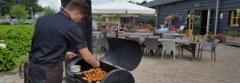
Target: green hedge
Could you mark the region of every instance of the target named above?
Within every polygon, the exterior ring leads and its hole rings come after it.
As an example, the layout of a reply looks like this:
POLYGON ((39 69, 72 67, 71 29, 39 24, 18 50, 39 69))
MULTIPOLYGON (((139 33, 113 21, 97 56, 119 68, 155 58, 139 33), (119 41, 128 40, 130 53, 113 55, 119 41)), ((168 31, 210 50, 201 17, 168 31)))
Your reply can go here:
POLYGON ((7 71, 15 68, 21 62, 27 60, 28 55, 28 51, 29 53, 31 47, 31 43, 32 35, 34 30, 33 25, 0 25, 0 43, 3 43, 7 45, 6 48, 0 47, 0 72, 5 71, 7 71))
POLYGON ((236 37, 240 36, 240 32, 234 31, 228 31, 228 33, 227 34, 232 37, 236 37))

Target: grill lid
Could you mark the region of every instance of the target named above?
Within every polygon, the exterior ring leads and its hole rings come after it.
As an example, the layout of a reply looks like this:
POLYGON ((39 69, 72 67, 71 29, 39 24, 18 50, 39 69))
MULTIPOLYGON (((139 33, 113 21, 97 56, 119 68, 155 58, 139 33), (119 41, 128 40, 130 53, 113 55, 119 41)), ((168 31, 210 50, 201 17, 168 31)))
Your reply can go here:
POLYGON ((140 63, 142 57, 142 53, 140 44, 139 43, 135 41, 122 39, 112 38, 108 38, 108 41, 109 47, 108 51, 105 56, 100 59, 101 61, 109 63, 113 65, 114 66, 120 67, 127 70, 131 71, 135 69, 140 63))

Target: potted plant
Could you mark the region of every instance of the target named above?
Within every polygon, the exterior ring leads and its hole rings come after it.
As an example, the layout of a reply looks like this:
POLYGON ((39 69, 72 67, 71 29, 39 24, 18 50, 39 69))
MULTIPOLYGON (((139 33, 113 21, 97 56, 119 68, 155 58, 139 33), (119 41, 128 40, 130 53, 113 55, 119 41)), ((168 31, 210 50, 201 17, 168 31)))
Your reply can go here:
POLYGON ((228 33, 228 36, 235 37, 239 37, 240 36, 240 32, 234 31, 228 31, 227 35, 228 33))
POLYGON ((228 31, 227 35, 228 35, 226 42, 227 45, 240 46, 240 32, 234 31, 228 31))
POLYGON ((216 36, 214 35, 215 34, 209 33, 206 38, 206 41, 209 42, 213 42, 216 38, 216 36))

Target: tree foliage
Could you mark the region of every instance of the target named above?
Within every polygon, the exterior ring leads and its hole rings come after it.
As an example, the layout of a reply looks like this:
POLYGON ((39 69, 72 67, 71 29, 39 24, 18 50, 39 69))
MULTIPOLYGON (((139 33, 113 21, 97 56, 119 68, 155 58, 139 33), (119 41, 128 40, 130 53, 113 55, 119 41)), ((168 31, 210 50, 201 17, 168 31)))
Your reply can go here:
POLYGON ((147 1, 145 0, 142 2, 136 2, 131 0, 127 2, 140 5, 142 5, 147 3, 147 1))
POLYGON ((43 11, 45 14, 46 15, 54 14, 55 12, 55 10, 49 7, 45 7, 44 9, 43 7, 43 11))
POLYGON ((0 16, 3 16, 9 14, 9 12, 12 6, 18 4, 24 5, 26 8, 27 11, 28 9, 28 14, 32 13, 31 12, 35 13, 41 11, 42 11, 42 7, 37 4, 38 0, 0 0, 0 13, 1 15, 0 16))
POLYGON ((26 19, 28 15, 24 5, 18 5, 20 4, 16 5, 15 5, 11 7, 10 11, 10 15, 15 18, 20 19, 26 19))
POLYGON ((37 4, 38 0, 16 0, 20 2, 17 2, 25 6, 26 8, 26 10, 30 11, 28 12, 30 15, 31 12, 35 13, 43 10, 43 8, 37 4))

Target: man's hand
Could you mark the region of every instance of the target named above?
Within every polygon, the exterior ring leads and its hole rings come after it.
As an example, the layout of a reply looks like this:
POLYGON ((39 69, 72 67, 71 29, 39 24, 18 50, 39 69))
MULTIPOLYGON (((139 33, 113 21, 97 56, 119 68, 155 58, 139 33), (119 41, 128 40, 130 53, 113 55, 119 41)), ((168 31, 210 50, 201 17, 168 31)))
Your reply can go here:
POLYGON ((74 59, 73 58, 77 55, 75 53, 71 52, 68 51, 66 54, 65 58, 68 60, 74 59))
POLYGON ((94 68, 99 68, 100 66, 100 62, 98 60, 97 63, 94 67, 93 65, 94 68))
POLYGON ((81 55, 86 62, 90 64, 95 68, 96 68, 100 67, 100 63, 92 54, 88 49, 89 48, 81 48, 83 49, 79 49, 79 51, 81 54, 81 55))

